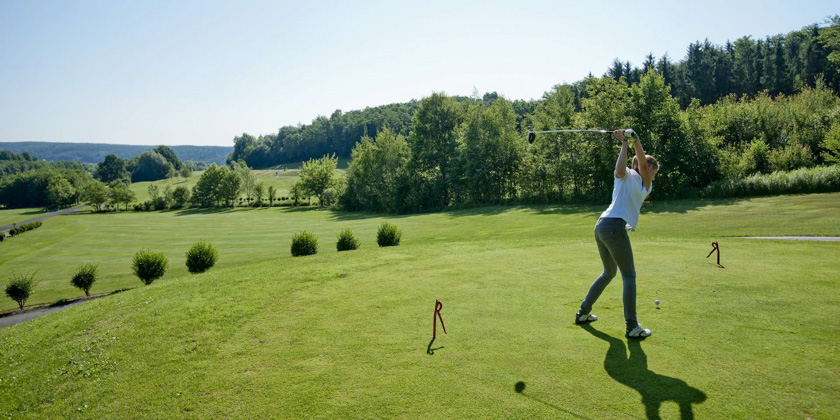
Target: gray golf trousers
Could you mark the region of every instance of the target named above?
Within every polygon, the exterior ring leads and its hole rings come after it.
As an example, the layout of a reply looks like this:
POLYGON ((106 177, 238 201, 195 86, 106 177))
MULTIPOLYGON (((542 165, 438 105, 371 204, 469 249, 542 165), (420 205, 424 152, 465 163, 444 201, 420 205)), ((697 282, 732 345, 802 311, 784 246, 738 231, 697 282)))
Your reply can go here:
POLYGON ((623 283, 623 299, 626 324, 628 331, 639 325, 636 316, 636 276, 632 251, 628 234, 625 228, 625 221, 620 218, 600 218, 595 227, 594 234, 604 269, 603 273, 597 278, 590 288, 580 308, 582 314, 590 313, 593 305, 610 282, 616 275, 617 267, 621 272, 623 283))

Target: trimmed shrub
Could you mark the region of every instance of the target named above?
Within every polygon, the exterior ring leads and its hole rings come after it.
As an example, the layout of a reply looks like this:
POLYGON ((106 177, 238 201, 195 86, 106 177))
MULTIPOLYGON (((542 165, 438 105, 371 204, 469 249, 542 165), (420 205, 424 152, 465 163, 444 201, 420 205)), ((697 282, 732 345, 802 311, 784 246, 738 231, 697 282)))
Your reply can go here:
MULTIPOLYGON (((37 221, 19 226, 16 226, 8 231, 10 237, 16 236, 28 231, 35 229, 42 226, 42 221, 37 221)), ((0 239, 1 242, 4 239, 0 239)))
POLYGON ((380 247, 393 246, 399 245, 401 237, 401 230, 396 227, 398 226, 385 222, 383 222, 380 226, 377 233, 377 242, 380 247))
POLYGON ((6 295, 16 302, 17 302, 21 310, 24 308, 25 303, 31 295, 37 283, 34 279, 34 274, 13 274, 9 282, 5 288, 6 295))
POLYGON ((156 210, 163 210, 167 209, 168 205, 167 201, 165 197, 159 196, 152 200, 152 205, 155 211, 156 210))
POLYGON ((3 242, 5 239, 5 233, 1 232, 0 233, 0 242, 3 242))
POLYGON ((338 236, 337 247, 337 251, 342 251, 353 250, 358 249, 360 245, 360 241, 355 237, 350 228, 345 228, 338 236))
POLYGON ((218 252, 212 245, 202 240, 194 244, 191 247, 186 253, 186 265, 190 273, 202 273, 214 266, 218 258, 218 252))
POLYGON ((301 256, 313 255, 317 253, 318 247, 318 241, 312 232, 303 231, 293 235, 291 246, 291 254, 296 257, 301 256))
POLYGON ((168 261, 162 253, 157 253, 146 250, 141 250, 136 253, 133 260, 132 268, 137 277, 147 286, 157 279, 164 275, 168 264, 168 261))
POLYGON ((98 264, 91 263, 87 263, 79 266, 71 279, 71 284, 76 287, 84 291, 86 296, 90 296, 89 291, 96 280, 97 274, 98 264))

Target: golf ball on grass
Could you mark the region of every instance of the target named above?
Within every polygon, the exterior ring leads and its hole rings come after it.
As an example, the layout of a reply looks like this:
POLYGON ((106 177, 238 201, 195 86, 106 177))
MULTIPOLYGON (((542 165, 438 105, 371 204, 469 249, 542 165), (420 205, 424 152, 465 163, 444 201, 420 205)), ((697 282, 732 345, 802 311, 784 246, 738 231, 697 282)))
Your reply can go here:
POLYGON ((656 304, 657 306, 661 303, 660 302, 659 300, 655 300, 654 304, 655 302, 655 306, 656 304))

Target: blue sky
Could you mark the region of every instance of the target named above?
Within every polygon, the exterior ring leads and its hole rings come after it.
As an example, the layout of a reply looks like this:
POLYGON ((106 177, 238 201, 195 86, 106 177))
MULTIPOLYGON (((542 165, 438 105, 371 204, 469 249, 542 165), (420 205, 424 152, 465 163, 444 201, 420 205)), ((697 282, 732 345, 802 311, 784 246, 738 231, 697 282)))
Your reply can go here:
POLYGON ((437 90, 456 96, 495 90, 509 99, 538 98, 556 83, 579 81, 590 72, 600 76, 616 57, 638 66, 649 51, 658 57, 667 52, 674 61, 682 59, 689 43, 707 38, 716 45, 747 35, 758 38, 796 30, 840 12, 830 1, 702 1, 694 2, 634 1, 355 1, 316 2, 250 1, 4 1, 0 2, 0 141, 52 141, 182 145, 232 145, 233 136, 246 132, 257 135, 276 132, 280 126, 308 123, 318 115, 422 98, 437 90))

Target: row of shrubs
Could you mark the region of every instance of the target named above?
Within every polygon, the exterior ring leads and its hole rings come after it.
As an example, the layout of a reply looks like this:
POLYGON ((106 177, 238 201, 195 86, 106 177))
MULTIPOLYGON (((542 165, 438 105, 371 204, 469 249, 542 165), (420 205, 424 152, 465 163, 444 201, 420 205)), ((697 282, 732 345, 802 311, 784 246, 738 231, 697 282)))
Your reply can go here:
MULTIPOLYGON (((154 252, 147 250, 141 250, 135 254, 131 267, 136 276, 147 286, 155 280, 164 276, 168 265, 168 260, 163 253, 154 252)), ((202 241, 192 245, 186 253, 186 265, 189 273, 202 273, 213 267, 218 259, 218 252, 212 244, 202 241)), ((24 308, 25 303, 31 295, 37 283, 33 274, 14 274, 5 288, 6 295, 19 304, 20 309, 24 308)), ((92 263, 86 263, 79 266, 69 282, 84 292, 86 296, 90 296, 90 291, 98 276, 98 264, 92 263)))
POLYGON ((791 171, 778 171, 768 174, 757 174, 743 178, 722 180, 711 184, 701 191, 701 195, 706 198, 724 198, 790 194, 834 192, 840 191, 840 165, 803 168, 791 171))
MULTIPOLYGON (((195 204, 187 202, 181 205, 171 201, 162 196, 157 198, 134 204, 133 210, 137 212, 150 211, 155 211, 171 209, 176 210, 180 209, 195 208, 195 204)), ((241 198, 235 202, 237 207, 291 207, 295 205, 295 201, 290 197, 280 197, 270 202, 267 200, 255 200, 249 201, 245 198, 241 198)), ((309 206, 311 203, 299 201, 297 206, 309 206)))
MULTIPOLYGON (((291 254, 296 257, 316 254, 318 250, 318 241, 314 234, 306 231, 293 234, 291 246, 291 254)), ((377 233, 377 242, 380 247, 395 246, 399 245, 402 232, 397 226, 384 221, 379 227, 377 233)), ((355 237, 351 229, 347 228, 340 232, 336 246, 338 252, 358 249, 361 244, 359 240, 355 237)))
MULTIPOLYGON (((131 267, 136 276, 147 286, 164 275, 168 266, 168 260, 163 253, 146 250, 140 250, 134 256, 131 267)), ((213 267, 218 259, 218 253, 214 246, 202 240, 192 245, 186 253, 186 265, 189 273, 202 273, 213 267)), ((33 274, 13 274, 11 279, 5 288, 6 295, 19 304, 21 311, 31 295, 37 283, 33 274)), ((71 278, 70 283, 84 292, 86 296, 90 296, 90 291, 98 277, 98 264, 92 263, 86 263, 79 266, 71 278)), ((291 250, 293 256, 313 255, 317 253, 318 247, 318 241, 314 234, 305 231, 293 235, 291 250)), ((395 246, 399 245, 402 232, 397 226, 384 221, 379 227, 377 233, 377 242, 380 247, 395 246)), ((336 246, 338 251, 357 250, 361 244, 350 228, 344 230, 339 234, 336 246)), ((35 222, 39 227, 41 222, 35 222)))
MULTIPOLYGON (((42 226, 42 221, 36 221, 30 223, 14 227, 13 229, 9 230, 9 235, 13 237, 28 231, 38 228, 42 226)), ((4 240, 5 236, 4 234, 0 233, 0 243, 4 240)))

